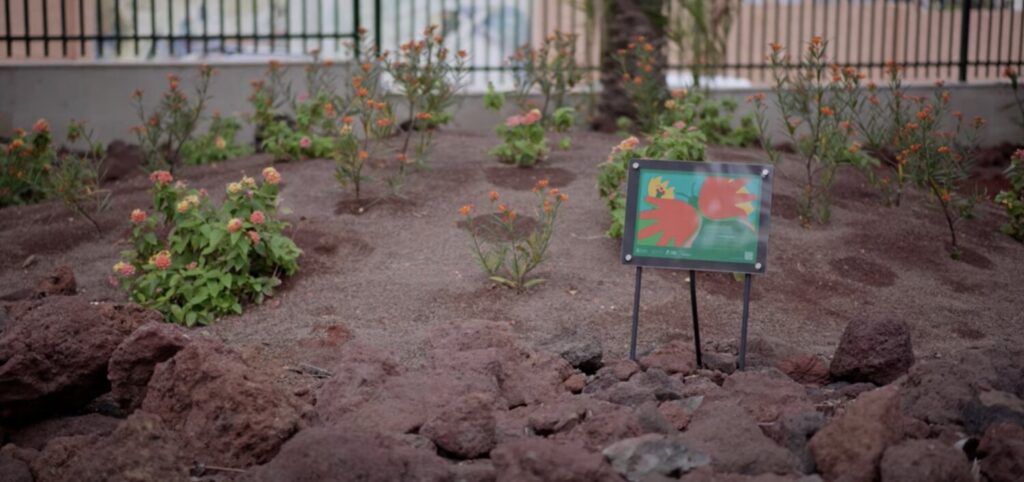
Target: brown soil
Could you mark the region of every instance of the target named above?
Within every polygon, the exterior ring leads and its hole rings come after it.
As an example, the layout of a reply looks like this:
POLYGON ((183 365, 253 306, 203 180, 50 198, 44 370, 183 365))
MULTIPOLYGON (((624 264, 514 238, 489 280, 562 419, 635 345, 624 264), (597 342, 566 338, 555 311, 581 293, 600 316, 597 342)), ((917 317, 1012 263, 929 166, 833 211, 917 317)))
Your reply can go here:
POLYGON ((499 188, 518 190, 531 190, 538 181, 546 179, 551 187, 563 188, 575 180, 576 174, 563 168, 551 167, 522 168, 511 166, 496 166, 485 169, 485 176, 488 182, 499 188))
MULTIPOLYGON (((594 188, 599 165, 619 139, 612 135, 577 132, 572 151, 555 151, 541 171, 500 166, 486 155, 497 138, 447 130, 439 135, 430 168, 411 176, 401 191, 406 200, 378 202, 358 216, 345 206, 360 206, 332 180, 330 160, 317 160, 277 165, 284 178, 282 201, 296 241, 304 251, 299 274, 285 283, 272 300, 199 330, 222 338, 275 376, 300 386, 312 382, 283 368, 300 364, 318 365, 327 350, 309 350, 310 344, 330 346, 350 337, 391 350, 409 365, 422 360, 421 341, 430 327, 469 317, 511 321, 526 342, 538 343, 570 328, 586 330, 602 341, 607 357, 624 356, 628 347, 634 271, 618 262, 619 242, 603 236, 609 217, 594 188), (547 282, 522 295, 491 284, 470 256, 468 234, 457 226, 459 205, 481 202, 492 189, 527 216, 535 198, 528 188, 544 177, 568 194, 546 261, 535 274, 547 282)), ((1024 246, 997 232, 1002 219, 998 207, 986 202, 979 207, 977 219, 965 221, 960 226, 965 261, 950 260, 945 246, 948 235, 941 214, 921 195, 910 191, 900 208, 884 208, 856 172, 840 171, 831 224, 802 227, 794 214, 800 170, 795 161, 783 160, 777 177, 767 275, 754 277, 750 337, 775 339, 815 354, 830 356, 846 323, 864 319, 901 319, 911 325, 916 350, 922 354, 948 354, 979 343, 978 339, 1022 342, 1020 300, 1024 277, 1024 246)), ((109 284, 110 269, 124 249, 130 210, 150 205, 144 176, 113 182, 112 207, 98 218, 105 231, 98 236, 86 222, 71 218, 57 202, 6 209, 0 215, 0 296, 22 289, 63 263, 73 266, 80 291, 97 300, 126 300, 125 294, 109 284), (21 264, 34 253, 37 261, 24 269, 21 264)), ((644 279, 640 336, 641 352, 676 338, 692 340, 686 272, 648 270, 644 279)), ((697 283, 703 339, 710 344, 731 344, 738 335, 742 286, 729 275, 699 273, 697 283)), ((257 175, 270 160, 264 155, 183 170, 178 176, 221 197, 226 184, 245 174, 257 175)), ((710 148, 710 158, 722 161, 764 159, 758 150, 710 148)), ((364 196, 381 197, 384 191, 372 183, 364 196)), ((378 179, 387 173, 369 172, 378 179)))

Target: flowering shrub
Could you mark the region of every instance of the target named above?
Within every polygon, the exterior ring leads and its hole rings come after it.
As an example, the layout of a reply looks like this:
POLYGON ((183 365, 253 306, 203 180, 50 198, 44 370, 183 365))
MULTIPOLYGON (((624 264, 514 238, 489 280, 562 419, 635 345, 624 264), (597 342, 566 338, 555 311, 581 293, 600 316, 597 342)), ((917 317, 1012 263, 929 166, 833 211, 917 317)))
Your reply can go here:
POLYGON ((168 75, 168 89, 163 95, 157 106, 149 115, 143 105, 143 92, 137 89, 131 96, 141 125, 132 128, 145 155, 144 166, 147 170, 152 171, 165 169, 173 171, 180 159, 183 146, 190 140, 198 125, 208 100, 207 90, 214 72, 211 67, 204 65, 199 68, 199 73, 194 89, 194 99, 190 99, 181 87, 181 79, 175 74, 168 75))
POLYGON ((642 34, 628 44, 627 48, 618 50, 613 56, 616 62, 620 65, 625 89, 635 109, 637 127, 644 133, 653 133, 658 131, 660 113, 666 97, 664 76, 660 76, 654 66, 658 61, 656 49, 642 34))
POLYGON ((235 119, 231 117, 223 117, 218 113, 214 113, 207 133, 189 140, 182 146, 181 153, 182 161, 187 165, 201 165, 241 157, 247 155, 251 152, 250 147, 237 143, 237 134, 242 125, 235 119))
POLYGON ((47 172, 54 163, 56 156, 48 123, 41 119, 35 123, 30 133, 18 128, 13 138, 8 144, 0 144, 0 207, 37 202, 46 197, 44 182, 47 172))
POLYGON ((432 25, 425 30, 423 39, 402 44, 399 52, 393 55, 386 51, 382 57, 385 71, 389 74, 407 112, 408 117, 406 133, 399 154, 407 160, 401 163, 398 177, 391 182, 398 186, 406 171, 404 165, 422 165, 431 147, 436 127, 448 123, 453 115, 448 110, 456 103, 455 94, 461 89, 467 70, 465 60, 467 55, 464 50, 452 55, 444 45, 444 38, 436 33, 437 25, 432 25), (412 139, 414 135, 418 138, 413 145, 412 139))
POLYGON ((515 97, 520 109, 528 110, 538 107, 545 119, 555 120, 554 112, 569 106, 568 94, 583 78, 583 70, 576 61, 576 46, 578 34, 556 31, 545 39, 541 47, 533 49, 528 46, 520 47, 509 60, 511 65, 517 73, 515 77, 515 97), (528 96, 534 92, 538 92, 543 100, 540 106, 533 105, 528 96))
MULTIPOLYGON (((803 194, 798 203, 801 218, 806 223, 813 221, 824 223, 830 219, 830 190, 840 165, 852 165, 866 169, 877 164, 876 160, 864 154, 851 139, 854 132, 853 121, 857 114, 846 107, 844 96, 857 91, 858 72, 851 68, 842 69, 830 63, 826 55, 827 42, 816 36, 809 42, 796 67, 790 67, 790 59, 780 44, 772 43, 769 58, 775 83, 774 90, 776 100, 788 137, 802 158, 804 170, 803 194)), ((774 162, 778 159, 778 154, 772 150, 772 142, 766 131, 764 95, 754 95, 747 100, 755 103, 758 118, 759 134, 762 144, 774 162)))
POLYGON ((1021 116, 1017 123, 1022 126, 1024 126, 1024 98, 1020 93, 1021 87, 1020 80, 1020 76, 1016 69, 1008 66, 1004 71, 1004 76, 1006 76, 1010 82, 1010 86, 1014 97, 1014 103, 1021 116))
POLYGON ((259 303, 280 284, 282 276, 292 275, 298 268, 297 260, 302 251, 282 232, 288 225, 276 219, 278 187, 282 176, 274 169, 269 167, 263 170, 261 183, 248 176, 228 185, 226 201, 217 209, 204 191, 189 188, 167 171, 154 171, 149 178, 153 183, 153 212, 162 216, 160 223, 148 212, 136 208, 129 216, 133 225, 131 237, 132 250, 125 252, 122 260, 114 266, 115 280, 126 289, 134 302, 159 310, 170 321, 184 325, 209 324, 218 316, 242 313, 242 303, 249 301, 259 303))
POLYGON ((313 98, 308 98, 296 104, 296 117, 293 125, 281 119, 272 123, 265 129, 261 148, 265 152, 274 156, 275 160, 288 161, 330 157, 334 143, 332 124, 337 116, 337 110, 331 97, 324 92, 313 98))
POLYGON ((732 146, 747 146, 755 144, 759 138, 753 116, 748 115, 741 117, 739 127, 732 127, 731 118, 739 107, 733 99, 716 100, 710 99, 700 92, 691 92, 685 89, 671 91, 671 98, 665 100, 657 124, 663 126, 682 124, 695 127, 703 132, 709 144, 732 146))
POLYGON ((491 151, 501 162, 513 164, 519 167, 527 167, 532 166, 543 159, 548 151, 546 134, 542 122, 542 114, 538 109, 534 109, 523 115, 514 115, 508 118, 504 124, 498 126, 497 132, 504 142, 491 151))
POLYGON ((499 193, 492 191, 489 195, 492 215, 481 219, 472 217, 473 205, 463 205, 458 212, 465 218, 472 241, 473 254, 478 264, 492 281, 521 292, 544 282, 542 278, 528 279, 529 274, 545 260, 560 206, 569 197, 555 188, 549 189, 547 180, 540 180, 533 189, 537 196, 536 225, 527 233, 520 233, 521 224, 517 222, 518 212, 504 203, 499 203, 499 193))
POLYGON ((641 147, 641 141, 635 137, 629 137, 613 148, 606 162, 601 164, 598 179, 599 196, 604 199, 612 217, 612 223, 607 232, 608 236, 615 238, 622 237, 625 219, 626 196, 623 191, 628 175, 629 163, 637 159, 678 160, 683 161, 706 161, 706 139, 703 132, 695 128, 681 125, 663 128, 660 134, 648 138, 648 145, 641 147))
POLYGON ((1008 217, 1007 222, 1002 227, 1002 231, 1018 241, 1024 242, 1024 149, 1018 149, 1011 158, 1011 163, 1005 172, 1011 186, 1010 191, 1001 191, 995 198, 995 202, 1003 206, 1008 217))
MULTIPOLYGON (((557 133, 565 133, 572 129, 576 122, 576 112, 574 108, 570 107, 561 107, 554 111, 550 125, 553 131, 557 133)), ((560 139, 559 144, 559 148, 563 150, 567 150, 571 147, 572 139, 568 135, 560 139)))
POLYGON ((101 229, 93 214, 107 208, 110 192, 100 188, 99 182, 100 178, 99 167, 104 155, 104 149, 102 145, 93 141, 91 131, 87 129, 83 123, 72 121, 68 129, 67 139, 72 145, 82 139, 86 145, 86 151, 82 153, 68 152, 59 154, 57 162, 48 169, 47 175, 41 179, 47 197, 59 199, 73 213, 88 220, 99 233, 101 229))
MULTIPOLYGON (((256 130, 257 139, 262 139, 265 131, 271 124, 283 120, 283 109, 292 98, 291 93, 291 85, 285 81, 286 70, 281 63, 275 60, 270 62, 262 78, 254 80, 250 83, 252 90, 248 100, 254 110, 248 118, 256 130)), ((262 146, 263 141, 259 140, 257 148, 262 146)))
POLYGON ((956 226, 963 219, 972 217, 975 204, 980 196, 967 190, 966 186, 984 119, 977 117, 971 122, 965 125, 962 114, 955 112, 949 113, 950 93, 940 89, 931 101, 922 97, 910 98, 910 105, 913 113, 912 120, 900 128, 895 138, 901 143, 895 146, 899 151, 896 157, 897 162, 906 167, 910 181, 926 191, 941 210, 947 223, 951 238, 951 257, 959 260, 961 253, 957 240, 956 226), (951 117, 955 120, 953 130, 943 129, 943 121, 951 117))
MULTIPOLYGON (((383 70, 382 63, 372 56, 372 49, 368 47, 360 52, 355 52, 359 71, 353 76, 347 106, 353 115, 343 117, 334 153, 336 179, 342 187, 352 186, 357 200, 360 196, 362 183, 365 177, 362 173, 365 165, 374 155, 379 155, 385 139, 391 137, 396 126, 392 105, 386 99, 380 81, 383 70), (355 130, 352 125, 357 120, 362 128, 355 130)), ((395 174, 387 181, 395 189, 404 180, 406 168, 409 163, 406 156, 399 154, 397 161, 398 166, 395 174)))

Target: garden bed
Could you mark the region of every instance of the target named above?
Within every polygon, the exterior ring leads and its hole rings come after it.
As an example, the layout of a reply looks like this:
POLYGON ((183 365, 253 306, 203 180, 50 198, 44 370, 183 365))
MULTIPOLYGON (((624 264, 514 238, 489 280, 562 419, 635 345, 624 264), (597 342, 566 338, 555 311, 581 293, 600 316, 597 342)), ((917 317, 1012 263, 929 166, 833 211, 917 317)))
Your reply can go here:
MULTIPOLYGON (((531 345, 585 331, 601 340, 607 358, 621 357, 627 351, 634 271, 618 262, 619 242, 603 235, 610 219, 594 188, 598 166, 619 139, 611 135, 579 132, 570 151, 555 151, 542 168, 569 198, 563 207, 546 263, 536 273, 547 282, 523 294, 494 285, 477 267, 470 254, 468 234, 457 226, 459 206, 474 202, 482 210, 488 191, 497 190, 514 206, 530 206, 536 171, 496 165, 487 153, 495 138, 448 130, 440 135, 427 170, 411 177, 402 191, 404 199, 373 203, 359 215, 349 194, 340 192, 331 174, 332 162, 323 160, 276 164, 284 179, 281 194, 285 220, 292 224, 292 236, 304 251, 297 276, 286 280, 273 299, 200 329, 239 349, 267 373, 300 387, 313 382, 283 368, 302 364, 321 366, 330 360, 340 342, 352 337, 390 351, 409 366, 422 362, 421 342, 429 329, 465 318, 512 321, 519 336, 531 345)), ((830 225, 802 227, 795 213, 799 174, 796 163, 783 161, 776 180, 767 276, 754 278, 750 336, 781 348, 830 356, 845 325, 863 320, 892 319, 909 323, 918 357, 948 356, 967 347, 1001 341, 1020 344, 1020 286, 1024 286, 1024 247, 998 232, 1002 214, 988 201, 980 207, 977 218, 962 223, 964 260, 951 261, 944 247, 948 234, 941 215, 916 192, 899 208, 883 208, 869 185, 853 170, 843 172, 836 186, 834 214, 830 225)), ((9 299, 60 264, 72 265, 81 293, 93 300, 126 300, 126 295, 108 280, 129 233, 129 212, 149 204, 149 182, 142 175, 111 184, 112 207, 98 217, 102 235, 54 202, 4 209, 0 224, 0 295, 9 299)), ((676 339, 692 338, 685 272, 659 270, 645 277, 640 330, 641 352, 676 339)), ((738 334, 742 285, 727 275, 701 273, 697 281, 703 341, 719 347, 733 344, 738 334)), ((222 199, 224 186, 244 173, 255 177, 270 161, 259 155, 209 166, 184 168, 176 175, 222 199)), ((766 163, 760 150, 709 148, 710 160, 766 163)), ((366 191, 366 199, 383 194, 366 191)))

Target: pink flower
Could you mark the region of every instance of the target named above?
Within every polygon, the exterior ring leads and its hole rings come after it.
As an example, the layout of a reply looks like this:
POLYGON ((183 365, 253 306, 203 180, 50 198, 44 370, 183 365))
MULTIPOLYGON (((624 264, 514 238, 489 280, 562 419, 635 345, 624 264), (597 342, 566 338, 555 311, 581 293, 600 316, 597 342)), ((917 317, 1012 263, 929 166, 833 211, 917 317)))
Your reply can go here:
POLYGON ((678 129, 682 129, 686 127, 688 125, 683 121, 676 121, 678 122, 674 123, 672 127, 678 129))
POLYGON ((146 212, 139 209, 134 209, 131 213, 130 217, 132 222, 135 224, 139 224, 145 221, 147 217, 146 212))
POLYGON ((118 262, 113 266, 114 272, 122 276, 127 277, 133 276, 136 272, 136 268, 132 265, 124 262, 118 262))
POLYGON ((513 128, 518 126, 523 123, 523 118, 517 115, 513 115, 506 120, 505 125, 509 128, 513 128))
POLYGON ((619 150, 624 151, 629 151, 635 149, 640 143, 639 139, 634 136, 632 136, 622 141, 618 146, 617 146, 619 150))
POLYGON ((169 251, 164 250, 158 253, 152 257, 150 261, 155 267, 161 270, 166 270, 171 266, 172 260, 171 255, 169 251))
POLYGON ((305 136, 301 138, 299 142, 299 146, 303 149, 307 149, 312 145, 312 141, 310 137, 306 136, 305 136))
POLYGON ((198 267, 198 263, 195 261, 193 261, 186 265, 186 269, 191 270, 193 270, 197 268, 198 267))
POLYGON ((533 109, 524 116, 523 121, 523 125, 531 125, 535 123, 540 120, 542 116, 541 112, 537 109, 533 109))
POLYGON ((247 232, 248 237, 249 237, 252 244, 259 244, 261 238, 258 232, 251 230, 247 232))
POLYGON ((276 185, 280 183, 281 179, 281 175, 275 168, 271 167, 267 167, 262 171, 262 175, 265 182, 269 184, 276 185))
POLYGON ((44 119, 39 119, 33 126, 32 130, 36 133, 44 133, 49 131, 49 126, 48 122, 44 119))
POLYGON ((152 172, 149 177, 150 181, 156 183, 163 185, 167 185, 174 181, 171 172, 161 170, 152 172))
POLYGON ((1013 159, 1019 161, 1024 161, 1024 149, 1017 149, 1011 157, 1013 159))
POLYGON ((238 218, 232 218, 228 223, 227 228, 230 233, 234 233, 242 229, 243 225, 242 219, 238 218))
POLYGON ((265 222, 265 218, 264 214, 260 211, 254 211, 250 216, 249 220, 254 224, 261 225, 265 222))

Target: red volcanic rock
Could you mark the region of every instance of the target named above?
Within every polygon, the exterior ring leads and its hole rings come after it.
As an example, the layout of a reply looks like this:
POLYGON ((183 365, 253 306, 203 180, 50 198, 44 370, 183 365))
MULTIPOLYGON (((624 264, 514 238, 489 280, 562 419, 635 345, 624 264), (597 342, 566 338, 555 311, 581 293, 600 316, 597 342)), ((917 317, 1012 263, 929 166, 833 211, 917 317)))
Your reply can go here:
POLYGON ((0 423, 22 423, 53 412, 79 407, 108 390, 107 371, 108 360, 122 340, 144 322, 161 320, 159 313, 132 305, 94 304, 82 297, 55 296, 14 305, 0 340, 0 423))
POLYGON ((855 382, 870 382, 879 385, 884 385, 892 382, 905 373, 914 363, 913 349, 908 326, 903 321, 865 321, 849 323, 842 335, 830 366, 830 373, 833 378, 855 382))
POLYGON ((880 463, 881 482, 973 482, 967 457, 962 451, 937 440, 908 440, 887 448, 880 463))
POLYGON ((167 323, 157 322, 142 326, 125 339, 112 354, 108 364, 108 378, 110 382, 113 396, 123 408, 131 412, 140 406, 146 394, 146 389, 156 365, 171 358, 191 341, 191 337, 183 327, 167 323))
POLYGON ((818 385, 822 385, 828 382, 829 372, 829 368, 819 357, 809 354, 803 354, 786 358, 779 363, 778 368, 795 381, 802 384, 818 385))
POLYGON ((43 278, 37 284, 33 296, 36 298, 42 298, 50 296, 56 296, 65 295, 69 296, 77 294, 77 286, 72 267, 64 265, 56 267, 53 273, 43 278))
POLYGON ((496 400, 492 394, 473 393, 456 399, 429 418, 420 429, 419 433, 434 442, 436 446, 458 458, 467 459, 477 458, 490 452, 495 445, 495 416, 496 400))
POLYGON ((345 427, 325 426, 303 430, 281 447, 280 453, 267 464, 251 469, 245 477, 246 481, 255 482, 345 480, 369 482, 413 481, 422 482, 438 482, 450 480, 450 469, 447 463, 433 452, 410 447, 403 442, 381 434, 355 431, 345 427))
POLYGON ((888 447, 898 442, 902 437, 902 426, 899 408, 899 395, 895 387, 889 386, 865 393, 852 402, 843 414, 834 419, 812 437, 809 445, 818 469, 827 480, 843 479, 853 482, 862 481, 869 482, 877 479, 882 455, 888 447))
POLYGON ((243 467, 265 462, 274 456, 281 445, 305 425, 305 418, 312 408, 277 385, 267 376, 250 368, 237 353, 218 343, 196 340, 165 362, 157 365, 151 377, 141 409, 159 416, 181 436, 183 447, 201 463, 234 467, 243 467))
POLYGON ((589 451, 578 443, 569 441, 557 441, 540 438, 522 438, 499 445, 490 455, 496 470, 498 482, 547 482, 551 481, 568 482, 618 482, 622 480, 598 453, 589 451))

